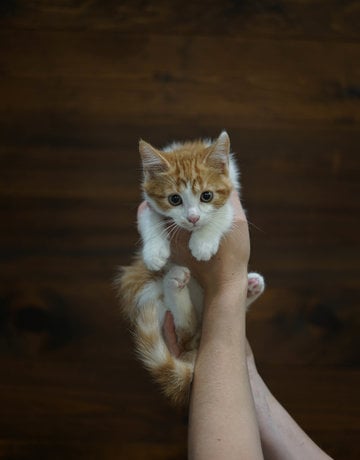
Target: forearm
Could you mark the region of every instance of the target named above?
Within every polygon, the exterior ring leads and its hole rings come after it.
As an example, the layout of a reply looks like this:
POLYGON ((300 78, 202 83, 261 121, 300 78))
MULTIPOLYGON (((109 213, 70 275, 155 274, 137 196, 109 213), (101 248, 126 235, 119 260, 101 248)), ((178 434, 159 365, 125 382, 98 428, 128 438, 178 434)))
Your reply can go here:
POLYGON ((319 448, 297 424, 271 393, 259 375, 254 365, 250 362, 249 371, 252 391, 255 402, 256 413, 264 456, 268 460, 287 460, 290 458, 293 460, 302 460, 305 458, 309 460, 326 460, 331 458, 319 448))
POLYGON ((189 448, 189 458, 195 460, 207 460, 225 458, 230 460, 245 458, 249 460, 262 458, 260 439, 256 420, 255 411, 247 370, 245 347, 246 343, 245 330, 245 310, 244 305, 246 292, 245 283, 235 293, 227 292, 214 296, 209 302, 204 313, 203 324, 203 331, 195 369, 190 411, 189 448))

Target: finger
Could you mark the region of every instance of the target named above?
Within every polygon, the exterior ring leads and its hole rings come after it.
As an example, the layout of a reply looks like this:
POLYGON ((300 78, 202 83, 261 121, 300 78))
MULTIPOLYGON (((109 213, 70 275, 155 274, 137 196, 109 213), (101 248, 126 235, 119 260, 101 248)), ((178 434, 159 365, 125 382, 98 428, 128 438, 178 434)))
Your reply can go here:
POLYGON ((244 220, 246 221, 246 217, 240 201, 238 193, 235 191, 234 190, 231 194, 230 199, 233 207, 234 213, 234 217, 235 219, 244 220))
POLYGON ((180 355, 181 351, 179 346, 177 342, 177 338, 175 328, 173 317, 173 316, 168 310, 165 315, 163 327, 163 334, 165 342, 171 354, 172 353, 176 358, 180 355))
POLYGON ((142 201, 138 207, 137 212, 137 218, 139 218, 140 214, 148 207, 148 203, 145 201, 143 201, 143 203, 142 201))
POLYGON ((137 212, 137 228, 139 233, 141 233, 140 230, 139 222, 141 214, 148 208, 148 203, 145 201, 142 201, 138 207, 137 212))

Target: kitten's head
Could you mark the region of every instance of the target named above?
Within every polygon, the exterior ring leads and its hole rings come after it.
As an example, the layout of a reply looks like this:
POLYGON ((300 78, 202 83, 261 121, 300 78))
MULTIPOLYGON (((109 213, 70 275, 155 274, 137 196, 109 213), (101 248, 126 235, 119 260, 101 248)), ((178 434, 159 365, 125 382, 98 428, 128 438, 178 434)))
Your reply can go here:
POLYGON ((217 140, 212 143, 208 141, 200 141, 181 143, 176 143, 161 151, 156 149, 141 139, 139 146, 144 173, 143 188, 145 199, 161 214, 172 219, 179 226, 188 230, 193 231, 211 222, 213 214, 226 203, 233 188, 229 173, 230 140, 226 132, 222 132, 217 140))

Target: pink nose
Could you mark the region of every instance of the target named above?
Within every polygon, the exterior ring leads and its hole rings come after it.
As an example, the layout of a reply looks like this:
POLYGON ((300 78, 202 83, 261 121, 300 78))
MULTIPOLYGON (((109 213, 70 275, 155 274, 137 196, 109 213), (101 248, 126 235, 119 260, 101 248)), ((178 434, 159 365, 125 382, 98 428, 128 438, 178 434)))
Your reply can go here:
POLYGON ((187 217, 188 221, 194 224, 199 220, 200 216, 194 215, 189 216, 187 217))

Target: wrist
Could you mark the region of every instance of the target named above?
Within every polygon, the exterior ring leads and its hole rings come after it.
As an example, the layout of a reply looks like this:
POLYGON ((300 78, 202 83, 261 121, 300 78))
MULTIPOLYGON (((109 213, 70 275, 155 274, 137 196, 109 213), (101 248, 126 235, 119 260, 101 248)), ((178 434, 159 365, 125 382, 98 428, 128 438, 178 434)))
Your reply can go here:
MULTIPOLYGON (((201 340, 202 344, 211 342, 216 347, 224 347, 229 350, 233 349, 237 358, 240 351, 243 349, 245 359, 246 345, 245 321, 246 307, 245 309, 247 287, 244 282, 240 282, 233 286, 221 284, 217 288, 207 290, 205 294, 204 305, 202 335, 201 340)), ((246 365, 246 358, 244 362, 246 365)))
POLYGON ((248 364, 248 370, 250 383, 257 417, 257 419, 262 441, 266 443, 268 439, 278 435, 278 428, 274 420, 274 412, 276 409, 276 404, 277 402, 258 372, 256 367, 248 364))
POLYGON ((215 301, 229 301, 232 305, 236 305, 237 308, 244 303, 247 295, 248 280, 246 271, 232 274, 226 278, 220 279, 216 282, 208 283, 204 287, 205 305, 215 301))

